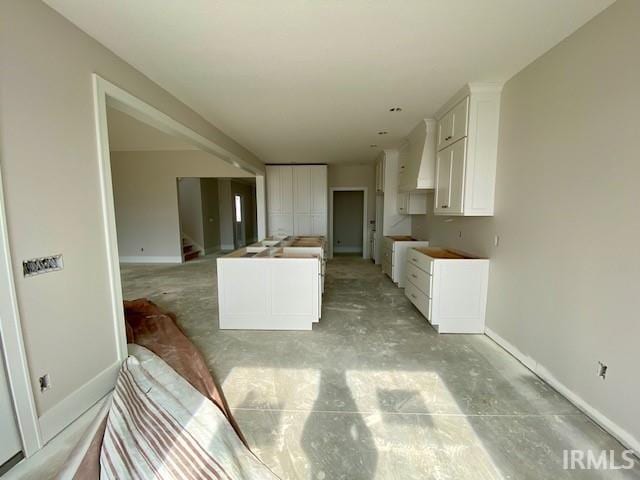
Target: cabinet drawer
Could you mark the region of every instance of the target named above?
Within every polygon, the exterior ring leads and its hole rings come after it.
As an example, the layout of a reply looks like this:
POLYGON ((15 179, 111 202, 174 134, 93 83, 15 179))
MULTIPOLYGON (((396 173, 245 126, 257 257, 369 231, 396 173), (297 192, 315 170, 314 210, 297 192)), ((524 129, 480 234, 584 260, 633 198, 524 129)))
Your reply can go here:
POLYGON ((409 263, 414 265, 425 272, 429 274, 433 274, 432 265, 432 258, 428 256, 421 253, 414 249, 409 249, 407 257, 409 263))
POLYGON ((422 270, 412 263, 408 262, 406 276, 407 274, 407 281, 412 283, 415 288, 419 289, 423 293, 431 296, 431 275, 422 270))
POLYGON ((412 283, 408 282, 405 290, 405 294, 407 297, 426 318, 429 319, 431 315, 430 308, 431 310, 431 299, 425 294, 419 291, 412 283))

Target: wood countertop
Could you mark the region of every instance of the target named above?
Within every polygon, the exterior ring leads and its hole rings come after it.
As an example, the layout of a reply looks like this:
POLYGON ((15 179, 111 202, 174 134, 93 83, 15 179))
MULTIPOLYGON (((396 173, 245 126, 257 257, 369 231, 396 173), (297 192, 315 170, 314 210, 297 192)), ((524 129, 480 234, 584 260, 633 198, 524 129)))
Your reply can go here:
POLYGON ((385 237, 396 241, 419 241, 411 236, 403 235, 394 235, 392 236, 387 236, 385 237))
POLYGON ((451 249, 442 248, 438 247, 418 247, 414 249, 432 258, 441 259, 484 259, 484 258, 451 249))

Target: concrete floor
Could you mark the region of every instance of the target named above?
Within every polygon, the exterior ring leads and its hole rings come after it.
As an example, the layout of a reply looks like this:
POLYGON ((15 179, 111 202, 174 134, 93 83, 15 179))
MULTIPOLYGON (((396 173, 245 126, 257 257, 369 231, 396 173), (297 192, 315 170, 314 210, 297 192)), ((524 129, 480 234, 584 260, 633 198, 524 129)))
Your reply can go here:
POLYGON ((180 324, 202 352, 219 381, 254 452, 283 479, 399 479, 597 479, 640 478, 640 465, 631 471, 563 470, 564 449, 614 450, 619 456, 623 446, 484 335, 438 335, 409 303, 398 288, 369 261, 344 256, 329 262, 322 320, 311 332, 218 331, 215 257, 207 257, 179 266, 124 266, 122 270, 125 298, 147 297, 177 314, 180 324))

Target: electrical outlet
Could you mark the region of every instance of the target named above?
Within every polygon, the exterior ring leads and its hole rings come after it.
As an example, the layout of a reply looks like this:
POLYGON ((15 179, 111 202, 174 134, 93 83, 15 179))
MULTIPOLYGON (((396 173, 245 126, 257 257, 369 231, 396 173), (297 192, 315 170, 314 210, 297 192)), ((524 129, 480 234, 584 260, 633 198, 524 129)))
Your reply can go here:
POLYGON ((500 237, 499 235, 495 235, 494 238, 494 246, 498 247, 500 242, 500 237))
POLYGON ((602 362, 598 361, 599 367, 599 372, 598 374, 604 381, 606 378, 608 368, 608 366, 602 362))
POLYGON ((49 389, 51 385, 50 381, 49 374, 46 374, 40 377, 39 376, 39 380, 40 392, 44 392, 49 389))

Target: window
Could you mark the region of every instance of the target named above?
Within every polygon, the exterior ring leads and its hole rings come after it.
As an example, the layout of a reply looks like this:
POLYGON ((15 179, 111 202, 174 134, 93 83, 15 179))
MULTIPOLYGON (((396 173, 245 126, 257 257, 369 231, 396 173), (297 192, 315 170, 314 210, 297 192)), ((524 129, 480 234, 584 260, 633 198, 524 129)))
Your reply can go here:
POLYGON ((235 195, 235 219, 237 223, 241 223, 242 221, 242 200, 240 195, 235 195))

